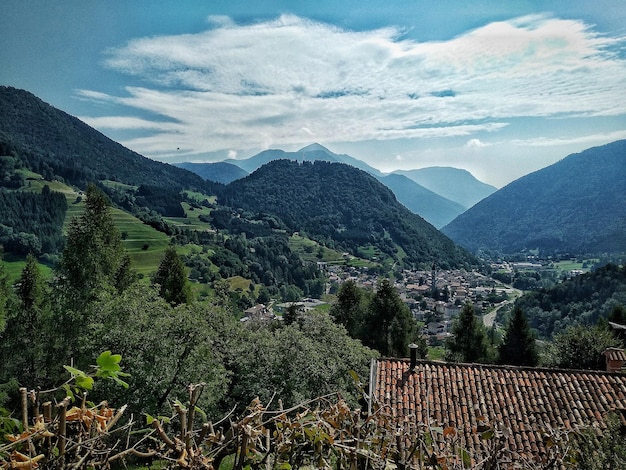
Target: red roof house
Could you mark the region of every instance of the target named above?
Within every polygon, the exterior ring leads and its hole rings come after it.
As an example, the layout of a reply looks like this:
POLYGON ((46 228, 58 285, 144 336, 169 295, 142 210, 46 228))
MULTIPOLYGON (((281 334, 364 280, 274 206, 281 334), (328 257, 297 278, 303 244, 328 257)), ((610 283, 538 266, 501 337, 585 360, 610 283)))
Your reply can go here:
POLYGON ((594 371, 548 369, 420 361, 413 359, 382 358, 372 361, 370 380, 370 413, 380 410, 390 415, 400 436, 423 435, 425 430, 439 429, 442 436, 451 439, 471 457, 473 466, 494 452, 494 434, 498 436, 500 447, 500 461, 509 462, 512 469, 522 462, 542 467, 550 458, 555 435, 593 427, 602 430, 607 413, 616 412, 626 424, 626 374, 594 371))

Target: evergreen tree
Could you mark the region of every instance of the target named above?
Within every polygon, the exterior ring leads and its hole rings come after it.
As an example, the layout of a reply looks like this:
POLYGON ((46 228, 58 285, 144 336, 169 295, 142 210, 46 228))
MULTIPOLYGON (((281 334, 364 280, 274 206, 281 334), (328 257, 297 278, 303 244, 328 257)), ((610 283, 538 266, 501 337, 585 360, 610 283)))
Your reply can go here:
POLYGON ((447 350, 446 359, 457 362, 477 363, 484 363, 489 361, 488 341, 482 321, 476 318, 475 312, 472 304, 466 302, 453 326, 452 333, 453 336, 446 342, 447 350))
POLYGON ((337 300, 331 308, 330 313, 336 322, 344 326, 352 338, 360 338, 362 326, 364 314, 367 308, 366 301, 366 296, 363 290, 358 287, 354 281, 349 280, 342 284, 337 293, 337 300))
POLYGON ((173 305, 178 305, 191 302, 191 290, 188 281, 184 265, 173 246, 169 246, 166 250, 162 258, 156 274, 153 280, 154 285, 158 285, 159 295, 169 303, 173 305))
POLYGON ((8 311, 6 328, 2 335, 0 361, 3 365, 3 376, 1 380, 5 381, 11 378, 15 378, 22 383, 41 384, 40 380, 45 377, 44 366, 43 341, 46 330, 44 326, 46 311, 46 295, 44 281, 39 269, 36 258, 32 255, 28 255, 25 266, 16 285, 17 303, 8 311))
POLYGON ((387 279, 383 279, 378 285, 377 290, 370 303, 365 319, 362 340, 366 345, 378 350, 383 355, 405 357, 408 353, 408 345, 415 340, 417 327, 408 307, 402 300, 397 291, 387 279))
POLYGON ((504 339, 499 348, 499 359, 500 363, 505 364, 523 366, 533 366, 537 365, 538 357, 535 338, 530 328, 527 319, 520 307, 516 307, 507 327, 504 339))
POLYGON ((125 252, 123 248, 119 231, 115 225, 109 208, 110 203, 106 195, 91 183, 87 188, 85 210, 80 217, 72 219, 68 231, 66 246, 63 253, 59 268, 59 282, 66 307, 74 311, 78 311, 97 298, 98 292, 108 288, 114 288, 119 284, 118 279, 120 267, 124 260, 125 252))

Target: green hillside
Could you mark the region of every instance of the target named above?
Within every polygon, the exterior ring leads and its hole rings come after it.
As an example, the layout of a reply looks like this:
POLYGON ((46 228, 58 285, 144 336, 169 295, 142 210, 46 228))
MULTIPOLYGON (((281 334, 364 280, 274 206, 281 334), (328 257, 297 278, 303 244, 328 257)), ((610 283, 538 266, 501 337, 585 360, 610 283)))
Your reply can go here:
POLYGON ((441 230, 458 243, 472 251, 483 250, 494 252, 511 253, 537 249, 543 254, 562 253, 579 254, 626 251, 626 205, 623 198, 626 193, 626 139, 602 146, 591 148, 580 153, 571 155, 548 167, 518 179, 480 202, 447 225, 441 230))
POLYGON ((431 225, 399 203, 391 191, 369 174, 348 165, 321 161, 300 163, 286 160, 278 160, 266 164, 247 177, 233 182, 218 191, 218 197, 222 204, 252 212, 276 214, 291 232, 302 231, 310 238, 325 246, 363 258, 371 251, 379 254, 379 260, 385 260, 390 266, 396 263, 406 266, 430 266, 434 262, 443 267, 453 267, 476 262, 474 258, 439 232, 431 225))

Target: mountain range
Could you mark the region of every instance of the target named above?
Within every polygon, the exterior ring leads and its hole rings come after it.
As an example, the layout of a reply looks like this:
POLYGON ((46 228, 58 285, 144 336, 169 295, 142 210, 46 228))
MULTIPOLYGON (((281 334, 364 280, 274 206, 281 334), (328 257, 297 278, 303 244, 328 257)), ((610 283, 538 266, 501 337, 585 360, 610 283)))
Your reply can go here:
POLYGON ((419 215, 437 228, 441 228, 479 200, 496 191, 496 188, 479 181, 466 171, 453 168, 427 168, 403 172, 399 171, 389 174, 385 174, 358 159, 345 154, 336 154, 317 142, 294 152, 288 152, 277 149, 263 151, 249 158, 240 160, 230 159, 220 162, 220 166, 210 163, 193 163, 183 162, 176 165, 194 172, 206 179, 227 184, 241 177, 235 167, 250 173, 270 162, 281 159, 291 160, 300 162, 309 161, 327 161, 347 164, 371 174, 391 190, 399 201, 414 213, 419 215), (227 171, 226 163, 234 167, 227 171))
MULTIPOLYGON (((232 210, 235 216, 228 226, 232 233, 259 233, 285 237, 291 233, 277 229, 286 225, 293 232, 307 233, 319 243, 373 260, 394 262, 400 266, 430 265, 435 260, 442 266, 459 267, 475 263, 475 258, 425 221, 399 204, 392 192, 369 174, 350 165, 336 163, 332 171, 325 171, 327 167, 321 164, 288 166, 284 163, 270 162, 244 178, 225 185, 210 182, 187 170, 151 160, 125 148, 79 120, 51 106, 28 92, 8 87, 0 87, 0 157, 0 163, 7 162, 7 169, 29 170, 50 181, 61 180, 82 190, 88 182, 97 182, 121 208, 131 210, 149 224, 170 234, 173 230, 167 221, 156 220, 160 216, 185 217, 182 202, 197 204, 197 199, 189 200, 183 190, 190 189, 205 195, 206 204, 210 196, 217 196, 217 208, 210 208, 211 220, 232 210), (267 214, 285 219, 266 227, 267 214)), ((320 149, 310 149, 304 154, 313 157, 320 153, 320 149)), ((26 188, 13 185, 11 191, 18 191, 26 188)))
MULTIPOLYGON (((184 200, 183 189, 192 189, 206 195, 217 196, 218 206, 233 209, 236 217, 250 216, 253 226, 264 213, 284 219, 279 226, 308 233, 320 243, 350 248, 353 252, 376 253, 411 263, 427 263, 439 258, 452 267, 473 261, 466 252, 453 247, 451 240, 473 252, 482 250, 505 254, 534 250, 576 254, 626 251, 626 141, 622 140, 571 155, 548 167, 525 176, 475 203, 464 189, 466 183, 487 193, 492 190, 460 170, 435 168, 389 174, 383 174, 352 157, 334 154, 319 144, 310 145, 297 152, 268 150, 245 160, 234 160, 241 170, 235 170, 225 161, 215 167, 238 177, 227 185, 210 181, 190 171, 146 158, 113 141, 76 118, 49 105, 27 91, 0 85, 0 186, 19 189, 20 178, 14 179, 16 169, 29 170, 50 181, 59 180, 83 189, 88 181, 98 182, 106 189, 111 182, 118 182, 119 200, 130 207, 145 202, 153 212, 165 205, 172 208, 184 200), (445 205, 461 213, 439 231, 429 223, 425 213, 445 205), (437 182, 436 174, 448 176, 447 190, 437 182), (424 186, 446 194, 445 199, 424 186)), ((472 198, 482 197, 472 188, 472 198)))

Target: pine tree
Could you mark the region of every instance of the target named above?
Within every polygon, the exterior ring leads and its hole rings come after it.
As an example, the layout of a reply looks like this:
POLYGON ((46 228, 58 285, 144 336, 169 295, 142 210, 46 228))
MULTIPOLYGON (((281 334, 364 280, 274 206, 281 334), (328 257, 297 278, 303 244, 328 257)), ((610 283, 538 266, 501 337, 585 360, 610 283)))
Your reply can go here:
POLYGON ((45 376, 44 370, 43 337, 45 333, 46 297, 45 284, 35 257, 31 254, 27 256, 26 263, 16 284, 16 304, 8 311, 6 328, 2 336, 0 358, 4 375, 0 380, 15 378, 24 383, 41 384, 40 380, 45 376))
POLYGON ((156 274, 153 280, 153 284, 158 285, 159 295, 169 303, 173 305, 178 305, 191 302, 191 292, 184 265, 177 253, 174 247, 170 246, 166 250, 162 258, 156 274))
POLYGON ((371 300, 366 314, 362 339, 365 344, 376 349, 383 355, 405 357, 408 352, 408 345, 416 339, 417 326, 407 305, 403 302, 398 293, 388 279, 383 279, 378 285, 376 293, 371 300))
POLYGON ((354 338, 358 338, 361 332, 364 314, 366 310, 366 301, 364 291, 357 286, 355 282, 349 280, 342 284, 337 293, 337 300, 331 308, 330 313, 336 322, 344 326, 348 332, 348 334, 354 338))
POLYGON ((80 217, 72 219, 68 231, 66 246, 63 253, 59 268, 59 282, 66 307, 74 311, 79 311, 98 297, 98 293, 108 288, 113 289, 119 284, 120 267, 124 261, 125 252, 122 245, 120 232, 115 225, 110 210, 110 204, 106 195, 92 184, 87 187, 85 209, 80 217))
POLYGON ((538 362, 538 354, 534 335, 530 329, 527 319, 520 307, 516 307, 510 320, 503 341, 500 346, 499 351, 499 362, 503 364, 522 366, 535 366, 538 362))
POLYGON ((452 333, 453 336, 448 340, 446 344, 448 351, 445 359, 457 362, 477 363, 483 363, 488 362, 489 351, 487 338, 484 327, 481 321, 476 317, 473 305, 466 302, 453 326, 452 333))

